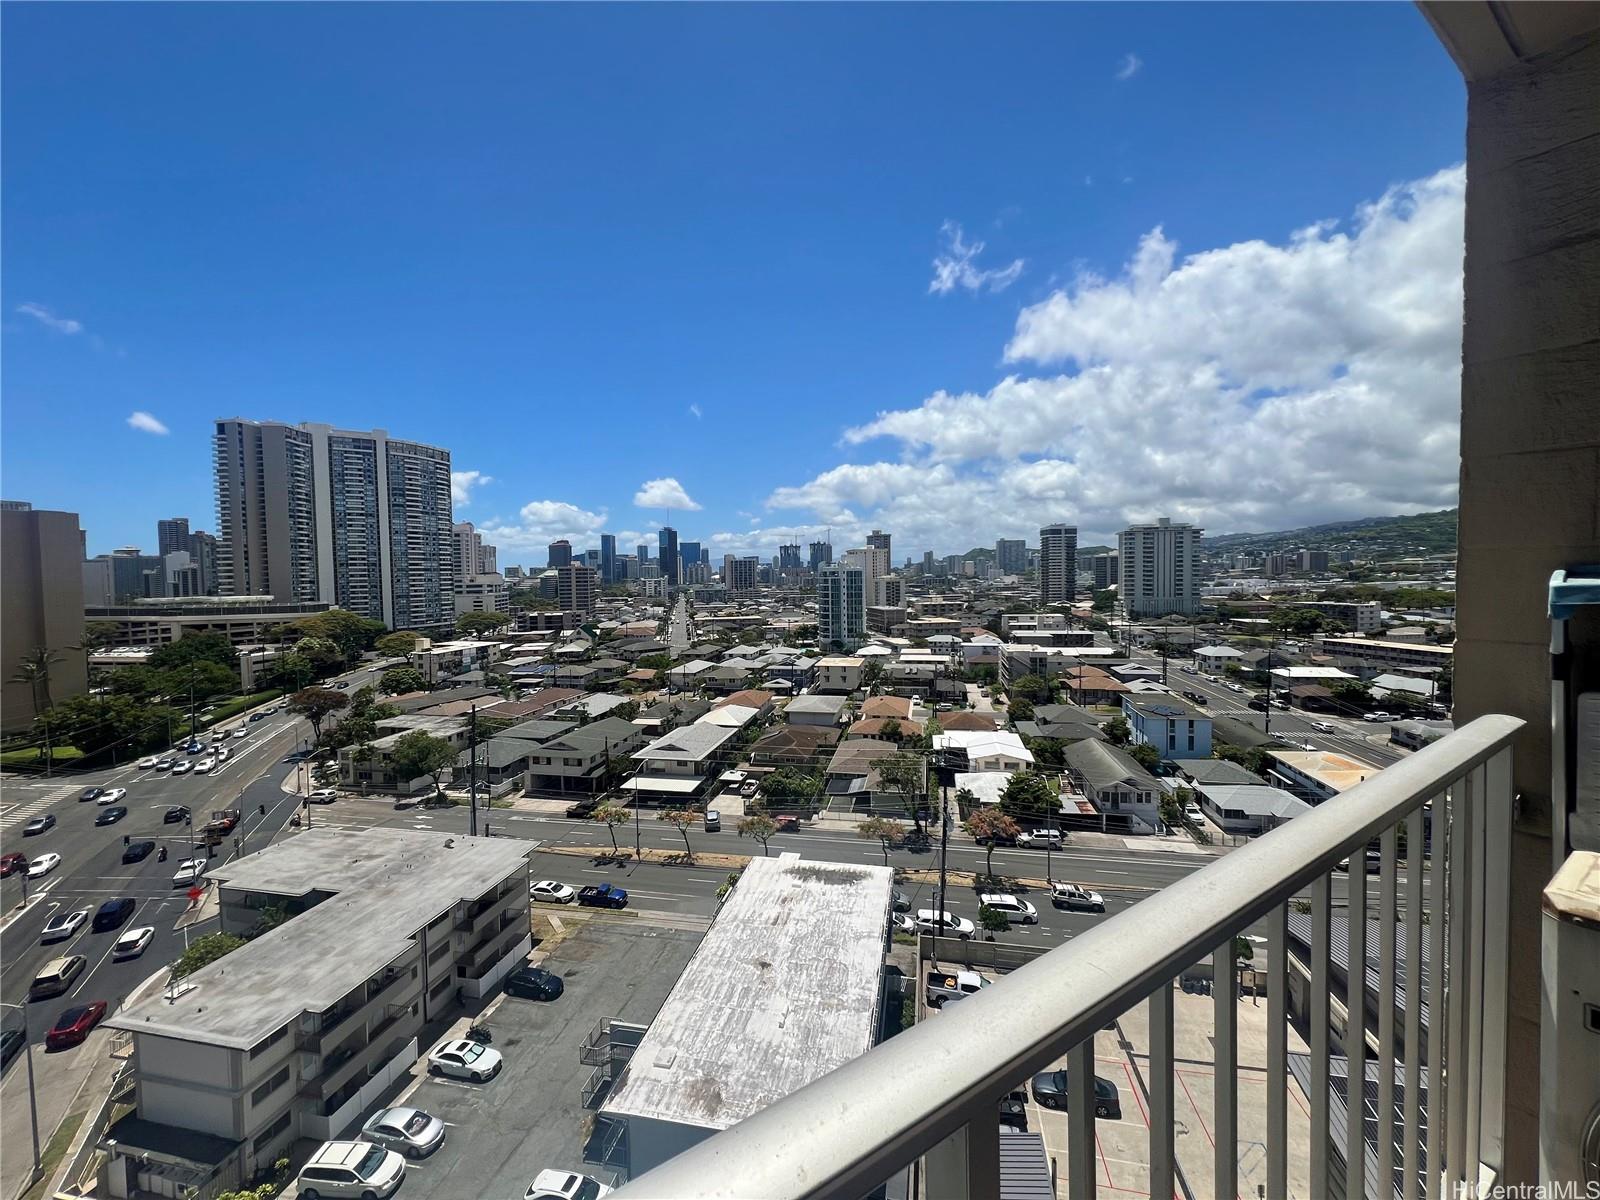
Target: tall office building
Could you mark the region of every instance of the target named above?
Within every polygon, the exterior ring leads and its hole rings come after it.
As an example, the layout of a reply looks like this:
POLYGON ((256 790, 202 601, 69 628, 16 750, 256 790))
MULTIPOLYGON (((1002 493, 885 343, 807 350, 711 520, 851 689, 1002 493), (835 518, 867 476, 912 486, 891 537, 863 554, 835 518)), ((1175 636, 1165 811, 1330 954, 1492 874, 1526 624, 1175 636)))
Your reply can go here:
POLYGON ((779 545, 779 570, 798 570, 802 568, 803 564, 801 557, 799 544, 779 545))
POLYGON ((747 595, 756 592, 759 578, 760 560, 755 556, 740 557, 726 556, 724 560, 724 574, 723 583, 729 595, 747 595))
POLYGON ((1077 530, 1075 526, 1056 524, 1040 530, 1040 565, 1039 574, 1042 604, 1072 604, 1076 594, 1077 530))
POLYGON ((1091 562, 1094 590, 1101 591, 1119 585, 1119 555, 1115 552, 1093 555, 1091 562))
POLYGON ((638 561, 641 565, 651 560, 650 549, 648 543, 639 543, 636 547, 636 556, 638 561))
POLYGON ((663 527, 658 532, 658 543, 660 563, 662 574, 668 581, 669 586, 677 586, 681 582, 680 559, 677 531, 671 527, 663 527))
POLYGON ((598 590, 598 572, 588 566, 577 563, 570 563, 557 570, 558 603, 563 610, 588 614, 594 612, 598 590))
POLYGON ((217 560, 218 542, 214 535, 204 531, 195 531, 189 535, 187 550, 198 573, 200 595, 218 595, 217 576, 217 560))
POLYGON ((1025 573, 1027 566, 1027 545, 1024 539, 1003 539, 997 539, 995 565, 1002 574, 1011 575, 1020 575, 1025 573))
POLYGON ((495 545, 479 541, 478 573, 482 575, 498 574, 498 551, 495 545))
POLYGON ((861 566, 847 563, 830 563, 819 568, 817 584, 818 619, 818 644, 824 652, 854 650, 866 637, 866 585, 865 574, 861 566))
POLYGON ((1197 567, 1202 530, 1185 523, 1173 524, 1169 518, 1161 518, 1154 524, 1133 525, 1119 535, 1119 601, 1130 617, 1147 617, 1170 613, 1191 614, 1198 608, 1199 592, 1197 567))
POLYGON ((922 562, 922 571, 924 575, 930 576, 934 574, 935 570, 935 558, 932 550, 928 550, 924 552, 922 562))
POLYGON ((216 421, 214 442, 218 524, 218 586, 223 595, 270 595, 281 600, 330 603, 397 628, 435 629, 454 620, 450 453, 442 448, 390 438, 385 430, 348 431, 317 423, 290 424, 229 419, 216 421))
POLYGON ((556 569, 568 565, 572 560, 572 549, 570 543, 565 539, 559 539, 549 544, 548 549, 547 568, 556 569))
POLYGON ((616 583, 618 577, 616 565, 616 539, 614 535, 602 533, 600 537, 600 574, 602 584, 616 583))
POLYGON ((190 535, 189 520, 187 516, 158 520, 158 555, 163 557, 174 552, 188 552, 190 535))
POLYGON ((84 635, 83 542, 77 513, 33 509, 24 502, 11 502, 0 508, 0 542, 5 548, 5 567, 0 573, 0 714, 5 730, 27 728, 41 708, 87 691, 85 655, 71 648, 81 644, 84 635), (27 683, 16 680, 26 661, 41 651, 54 656, 44 677, 27 683))
POLYGON ((700 564, 702 557, 701 553, 702 549, 701 543, 697 541, 684 541, 679 544, 679 557, 681 565, 700 564))
POLYGON ((465 582, 482 573, 483 549, 482 538, 471 522, 461 522, 452 525, 453 547, 453 568, 455 589, 458 593, 465 582))
POLYGON ((883 551, 884 555, 884 566, 886 572, 888 567, 891 548, 892 535, 875 529, 867 536, 866 541, 867 547, 883 551))
POLYGON ((833 552, 831 542, 823 541, 815 541, 808 544, 808 564, 811 570, 815 572, 822 566, 832 562, 833 552))

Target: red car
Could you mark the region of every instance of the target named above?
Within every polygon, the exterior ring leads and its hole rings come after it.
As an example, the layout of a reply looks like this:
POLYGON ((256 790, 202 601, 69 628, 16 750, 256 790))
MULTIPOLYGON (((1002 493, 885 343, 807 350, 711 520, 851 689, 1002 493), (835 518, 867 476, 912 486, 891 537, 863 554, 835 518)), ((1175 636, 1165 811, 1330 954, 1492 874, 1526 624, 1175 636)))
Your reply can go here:
POLYGON ((72 1007, 62 1012, 56 1023, 48 1032, 46 1038, 46 1048, 50 1050, 63 1049, 81 1043, 93 1027, 103 1019, 107 1009, 106 1001, 95 1001, 85 1005, 72 1007))
POLYGON ((0 858, 0 878, 6 878, 20 871, 25 871, 29 861, 26 855, 19 853, 9 853, 0 858))

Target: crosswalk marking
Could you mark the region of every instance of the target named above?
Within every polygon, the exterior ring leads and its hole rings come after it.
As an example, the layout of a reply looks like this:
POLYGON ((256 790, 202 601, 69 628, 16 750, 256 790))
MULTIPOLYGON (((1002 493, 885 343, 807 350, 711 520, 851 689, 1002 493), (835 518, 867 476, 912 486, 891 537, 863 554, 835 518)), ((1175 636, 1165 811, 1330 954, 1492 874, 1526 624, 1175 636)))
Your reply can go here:
POLYGON ((0 829, 7 829, 25 823, 41 811, 78 790, 76 785, 56 786, 50 792, 33 799, 12 803, 0 808, 0 829))

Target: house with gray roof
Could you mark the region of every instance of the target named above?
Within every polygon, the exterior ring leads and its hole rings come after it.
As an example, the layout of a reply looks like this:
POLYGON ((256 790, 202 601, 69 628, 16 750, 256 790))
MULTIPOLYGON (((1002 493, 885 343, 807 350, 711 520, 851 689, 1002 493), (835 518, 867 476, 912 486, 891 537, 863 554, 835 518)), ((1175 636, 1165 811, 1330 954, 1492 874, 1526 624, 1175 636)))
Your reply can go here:
POLYGON ((1084 795, 1099 812, 1133 832, 1155 832, 1160 828, 1159 801, 1164 792, 1160 784, 1133 759, 1122 751, 1102 741, 1086 740, 1063 748, 1064 764, 1084 795))
POLYGON ((539 744, 529 743, 526 789, 534 793, 596 792, 615 781, 608 773, 611 760, 628 757, 645 743, 647 735, 643 728, 618 718, 608 718, 573 728, 539 744))

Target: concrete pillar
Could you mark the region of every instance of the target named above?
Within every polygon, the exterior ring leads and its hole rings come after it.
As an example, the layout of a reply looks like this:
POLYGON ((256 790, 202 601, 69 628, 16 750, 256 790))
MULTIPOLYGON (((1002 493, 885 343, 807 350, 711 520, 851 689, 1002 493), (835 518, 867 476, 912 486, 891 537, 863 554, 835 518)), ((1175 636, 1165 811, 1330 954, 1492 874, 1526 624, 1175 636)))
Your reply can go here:
POLYGON ((1550 816, 1551 767, 1547 579, 1555 568, 1600 560, 1600 125, 1600 37, 1593 5, 1421 5, 1467 79, 1467 185, 1455 719, 1459 724, 1490 711, 1514 714, 1528 722, 1515 748, 1515 787, 1520 797, 1511 861, 1510 1023, 1507 1040, 1507 1138, 1501 1183, 1534 1182, 1538 1171, 1540 895, 1551 873, 1550 816))

